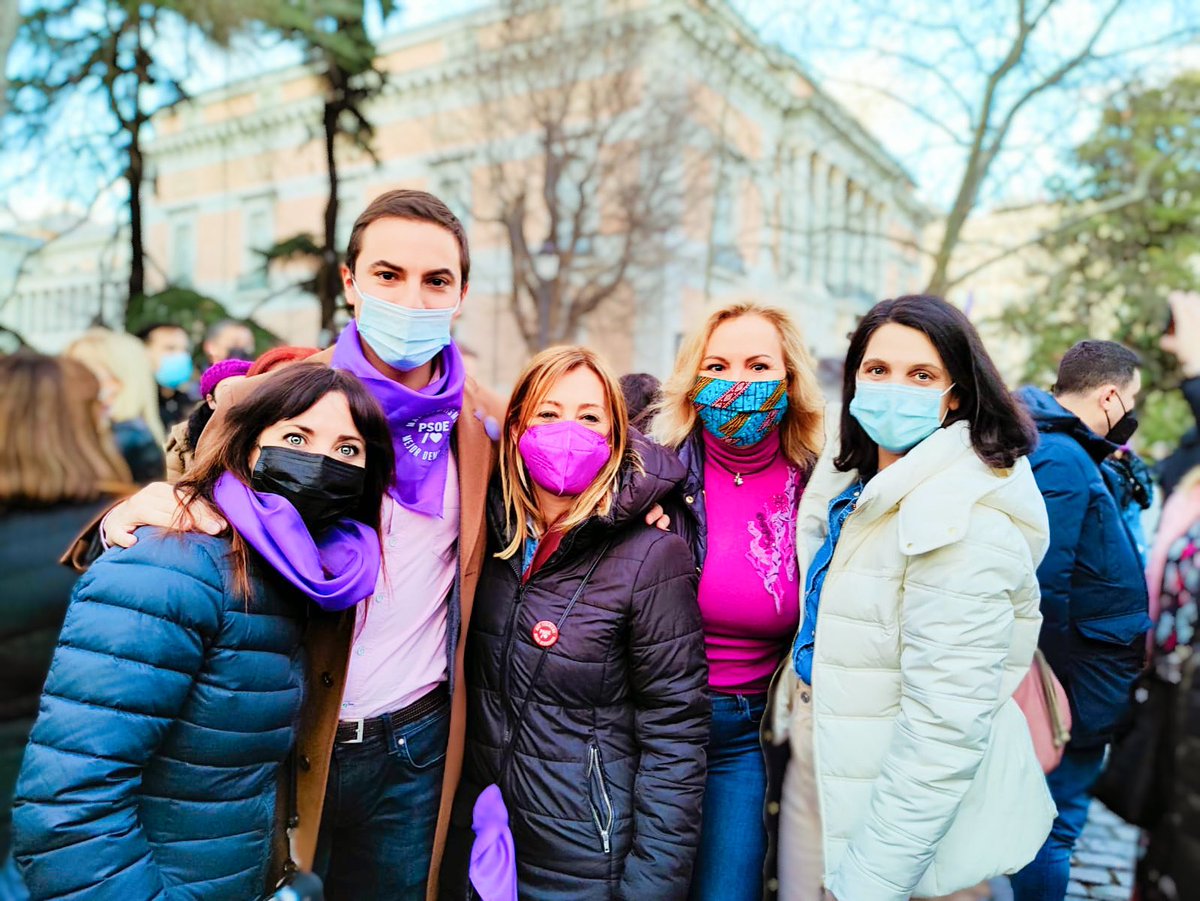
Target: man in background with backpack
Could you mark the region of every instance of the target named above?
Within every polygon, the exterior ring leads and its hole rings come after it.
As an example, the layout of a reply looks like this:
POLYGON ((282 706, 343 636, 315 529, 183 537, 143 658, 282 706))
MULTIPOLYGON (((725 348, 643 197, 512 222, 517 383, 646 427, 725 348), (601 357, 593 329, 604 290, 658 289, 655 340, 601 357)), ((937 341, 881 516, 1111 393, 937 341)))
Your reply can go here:
POLYGON ((1136 404, 1141 385, 1140 358, 1125 346, 1109 341, 1082 341, 1063 355, 1053 393, 1025 387, 1019 395, 1038 425, 1040 441, 1030 460, 1049 515, 1051 546, 1038 572, 1044 620, 1039 645, 1070 698, 1073 734, 1060 765, 1047 778, 1059 814, 1038 857, 1011 879, 1016 901, 1064 901, 1074 846, 1086 823, 1092 788, 1102 768, 1106 747, 1127 706, 1130 690, 1143 662, 1146 631, 1150 625, 1146 584, 1137 545, 1102 473, 1101 463, 1129 440, 1137 427, 1136 404))

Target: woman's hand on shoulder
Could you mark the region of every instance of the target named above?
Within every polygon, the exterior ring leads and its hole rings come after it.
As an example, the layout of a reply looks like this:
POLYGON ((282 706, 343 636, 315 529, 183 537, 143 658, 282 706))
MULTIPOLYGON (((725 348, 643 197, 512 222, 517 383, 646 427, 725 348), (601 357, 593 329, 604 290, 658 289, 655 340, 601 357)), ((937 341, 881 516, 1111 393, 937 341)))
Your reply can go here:
POLYGON ((141 525, 165 528, 178 526, 187 531, 201 532, 211 535, 219 535, 226 527, 226 521, 211 507, 202 501, 196 502, 186 514, 182 509, 182 503, 173 486, 165 482, 153 482, 119 504, 107 514, 101 524, 102 537, 107 546, 131 547, 138 541, 134 533, 141 525))

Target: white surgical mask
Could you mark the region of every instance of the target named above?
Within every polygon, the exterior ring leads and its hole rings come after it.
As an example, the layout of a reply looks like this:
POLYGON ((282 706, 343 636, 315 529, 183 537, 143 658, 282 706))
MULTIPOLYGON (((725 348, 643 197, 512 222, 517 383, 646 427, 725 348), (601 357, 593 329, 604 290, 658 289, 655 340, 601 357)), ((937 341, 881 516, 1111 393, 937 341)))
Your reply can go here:
POLYGON ((351 281, 362 305, 358 318, 358 331, 364 341, 389 366, 402 371, 410 371, 427 363, 451 342, 451 325, 460 305, 444 309, 414 309, 391 303, 363 292, 355 281, 351 281))

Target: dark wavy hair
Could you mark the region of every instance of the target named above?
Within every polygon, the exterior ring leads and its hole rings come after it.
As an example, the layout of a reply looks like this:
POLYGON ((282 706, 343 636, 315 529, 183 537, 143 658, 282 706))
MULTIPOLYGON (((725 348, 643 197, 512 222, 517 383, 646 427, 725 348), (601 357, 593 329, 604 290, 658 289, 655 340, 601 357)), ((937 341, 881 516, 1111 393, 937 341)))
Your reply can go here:
MULTIPOLYGON (((199 500, 215 508, 214 493, 217 480, 227 471, 249 486, 252 474, 249 459, 263 432, 273 424, 301 415, 329 393, 340 393, 346 398, 354 424, 362 436, 365 447, 365 479, 360 503, 351 516, 379 532, 383 498, 393 478, 395 463, 393 446, 386 417, 376 400, 355 375, 314 363, 298 363, 271 374, 246 397, 230 407, 221 425, 221 433, 198 454, 186 477, 175 486, 183 505, 180 523, 186 522, 187 509, 199 500)), ((249 597, 248 551, 244 541, 232 529, 235 584, 244 597, 249 597)))
POLYGON ((969 423, 972 446, 982 462, 999 469, 1011 467, 1037 445, 1037 431, 1029 415, 1006 387, 976 330, 964 313, 941 298, 925 295, 910 295, 878 302, 865 316, 851 338, 844 369, 840 452, 833 463, 841 471, 857 470, 869 478, 878 469, 878 447, 850 412, 850 404, 855 395, 858 371, 872 335, 884 324, 895 323, 922 332, 935 347, 954 385, 953 394, 960 404, 948 413, 944 426, 961 420, 969 423))

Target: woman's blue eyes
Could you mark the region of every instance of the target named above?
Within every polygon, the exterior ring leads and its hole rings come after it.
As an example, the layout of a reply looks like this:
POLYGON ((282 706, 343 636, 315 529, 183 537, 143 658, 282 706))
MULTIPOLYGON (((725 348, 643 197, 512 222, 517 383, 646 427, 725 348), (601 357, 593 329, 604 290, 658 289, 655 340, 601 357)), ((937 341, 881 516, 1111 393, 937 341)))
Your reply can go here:
POLYGON ((359 449, 353 445, 341 445, 337 450, 340 455, 350 457, 355 456, 359 453, 359 449))
POLYGON ((285 441, 294 446, 301 446, 304 442, 303 436, 293 433, 285 436, 285 441))

